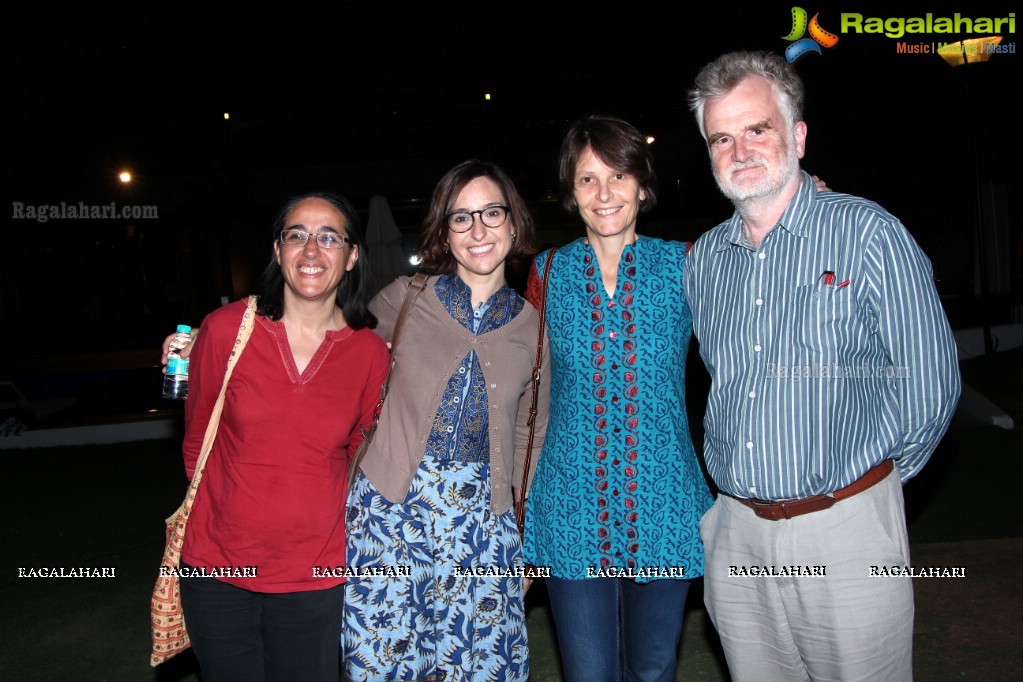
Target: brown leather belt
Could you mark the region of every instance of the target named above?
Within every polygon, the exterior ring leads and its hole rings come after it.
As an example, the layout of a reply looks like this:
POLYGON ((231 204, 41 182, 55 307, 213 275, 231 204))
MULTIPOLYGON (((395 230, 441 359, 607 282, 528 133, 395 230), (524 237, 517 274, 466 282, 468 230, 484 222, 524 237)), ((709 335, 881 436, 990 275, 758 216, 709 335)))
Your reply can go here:
POLYGON ((869 488, 883 480, 894 468, 892 460, 888 459, 872 468, 851 484, 828 495, 818 495, 802 499, 771 502, 745 498, 732 497, 734 499, 753 510, 759 517, 770 520, 788 519, 826 509, 831 507, 838 501, 851 497, 869 488))

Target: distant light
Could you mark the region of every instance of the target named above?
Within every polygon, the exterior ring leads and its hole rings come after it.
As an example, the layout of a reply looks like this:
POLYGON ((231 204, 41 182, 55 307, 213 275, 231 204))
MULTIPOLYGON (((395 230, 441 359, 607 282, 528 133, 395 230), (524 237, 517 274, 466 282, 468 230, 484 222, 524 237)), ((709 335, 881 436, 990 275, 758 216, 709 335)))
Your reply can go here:
POLYGON ((223 116, 224 120, 228 120, 230 119, 230 115, 228 112, 224 112, 223 116))
POLYGON ((124 184, 130 183, 132 180, 132 174, 127 171, 121 171, 118 176, 119 180, 124 184))
POLYGON ((489 93, 485 93, 484 97, 486 101, 490 101, 491 99, 491 94, 489 93))
POLYGON ((647 135, 645 138, 646 143, 649 145, 649 144, 653 144, 655 141, 655 137, 651 135, 647 135))
POLYGON ((422 263, 421 258, 418 257, 418 255, 413 255, 413 256, 409 258, 409 260, 410 264, 414 266, 418 266, 422 263))

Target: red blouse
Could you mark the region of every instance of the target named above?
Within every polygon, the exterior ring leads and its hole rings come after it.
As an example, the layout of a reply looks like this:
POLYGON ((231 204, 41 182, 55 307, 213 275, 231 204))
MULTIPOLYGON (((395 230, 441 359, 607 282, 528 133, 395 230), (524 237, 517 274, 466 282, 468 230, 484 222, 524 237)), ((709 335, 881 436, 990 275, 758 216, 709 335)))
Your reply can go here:
MULTIPOLYGON (((283 324, 257 315, 255 327, 230 380, 218 433, 189 519, 182 558, 187 565, 207 568, 223 581, 253 591, 273 593, 327 589, 345 581, 339 577, 318 577, 345 563, 345 503, 348 465, 362 438, 360 429, 369 425, 390 356, 384 343, 370 329, 330 331, 303 373, 298 373, 283 324)), ((211 313, 202 324, 202 331, 191 354, 190 393, 186 403, 186 433, 183 446, 186 473, 191 478, 245 306, 242 300, 211 313)))

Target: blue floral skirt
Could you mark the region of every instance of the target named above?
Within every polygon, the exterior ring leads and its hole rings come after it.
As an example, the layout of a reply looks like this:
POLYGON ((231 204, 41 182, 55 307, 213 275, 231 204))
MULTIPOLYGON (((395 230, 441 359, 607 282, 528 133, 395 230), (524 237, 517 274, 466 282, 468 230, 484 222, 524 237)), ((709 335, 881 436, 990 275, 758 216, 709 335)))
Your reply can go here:
POLYGON ((528 653, 521 577, 491 575, 522 566, 520 542, 511 510, 499 515, 492 513, 489 462, 440 461, 427 454, 403 504, 393 504, 383 498, 361 472, 350 491, 347 522, 348 566, 391 568, 409 573, 398 577, 350 577, 346 589, 342 648, 346 672, 351 680, 416 680, 432 675, 437 681, 525 681, 528 677, 528 653))

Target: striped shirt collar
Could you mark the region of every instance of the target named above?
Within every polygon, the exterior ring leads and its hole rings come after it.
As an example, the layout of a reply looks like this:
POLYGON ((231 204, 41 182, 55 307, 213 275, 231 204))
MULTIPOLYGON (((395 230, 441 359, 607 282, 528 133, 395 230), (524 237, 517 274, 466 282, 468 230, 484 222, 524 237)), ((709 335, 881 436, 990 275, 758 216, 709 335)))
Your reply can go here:
MULTIPOLYGON (((800 170, 801 184, 775 227, 781 227, 793 235, 801 237, 807 237, 812 226, 812 221, 806 220, 817 194, 816 184, 807 172, 800 170)), ((720 252, 732 246, 740 246, 752 248, 744 234, 742 217, 736 209, 728 223, 727 229, 722 232, 720 242, 714 250, 720 252)))

